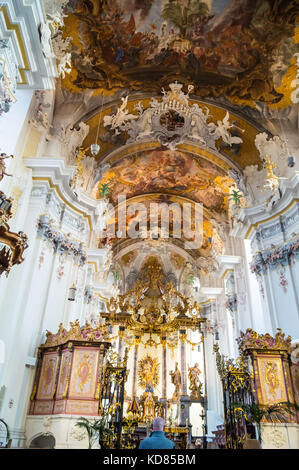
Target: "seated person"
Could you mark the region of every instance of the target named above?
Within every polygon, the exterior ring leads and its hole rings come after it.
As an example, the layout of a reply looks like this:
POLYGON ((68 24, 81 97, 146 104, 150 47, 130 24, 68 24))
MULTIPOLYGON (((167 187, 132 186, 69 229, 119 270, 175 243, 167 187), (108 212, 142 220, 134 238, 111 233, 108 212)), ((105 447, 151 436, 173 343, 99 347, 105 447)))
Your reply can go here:
POLYGON ((153 420, 153 431, 150 437, 148 437, 141 442, 138 449, 174 449, 174 442, 170 440, 165 437, 164 429, 165 423, 163 418, 158 417, 153 420))

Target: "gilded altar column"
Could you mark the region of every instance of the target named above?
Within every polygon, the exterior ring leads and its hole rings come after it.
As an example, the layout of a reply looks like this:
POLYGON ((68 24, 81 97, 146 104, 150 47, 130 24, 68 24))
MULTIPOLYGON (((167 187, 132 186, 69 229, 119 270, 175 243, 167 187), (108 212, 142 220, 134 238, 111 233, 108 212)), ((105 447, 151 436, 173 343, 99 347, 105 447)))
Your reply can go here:
POLYGON ((162 349, 162 396, 160 400, 160 401, 162 405, 162 416, 166 421, 167 417, 167 351, 166 347, 167 343, 166 341, 166 337, 162 337, 161 339, 162 349))
POLYGON ((187 335, 185 330, 180 330, 180 338, 181 346, 180 350, 181 354, 181 386, 180 409, 180 426, 189 426, 190 424, 189 407, 190 409, 190 400, 187 393, 187 378, 186 355, 186 351, 185 347, 187 335))
POLYGON ((185 346, 187 334, 186 336, 186 330, 180 330, 180 336, 181 346, 180 350, 181 354, 181 395, 183 396, 187 396, 187 377, 186 358, 186 351, 185 346))
POLYGON ((162 399, 167 399, 167 358, 166 341, 166 337, 162 337, 161 340, 163 350, 162 353, 162 399))
POLYGON ((119 335, 118 352, 118 365, 120 365, 122 363, 123 359, 124 341, 124 337, 125 327, 123 326, 119 326, 119 332, 118 337, 119 335))
POLYGON ((132 395, 132 400, 129 408, 128 411, 137 412, 139 408, 138 403, 136 398, 137 380, 137 376, 138 356, 138 351, 141 338, 139 336, 135 336, 135 340, 134 342, 135 346, 134 348, 133 369, 133 374, 132 395))

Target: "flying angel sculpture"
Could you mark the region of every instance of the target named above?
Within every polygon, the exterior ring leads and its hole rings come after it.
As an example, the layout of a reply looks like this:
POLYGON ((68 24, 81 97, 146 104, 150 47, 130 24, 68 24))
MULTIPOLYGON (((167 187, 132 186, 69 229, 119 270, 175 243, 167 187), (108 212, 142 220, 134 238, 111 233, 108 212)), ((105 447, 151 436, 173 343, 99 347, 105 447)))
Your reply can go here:
POLYGON ((112 130, 114 130, 115 135, 119 135, 121 130, 123 130, 122 128, 127 121, 138 118, 138 116, 133 114, 129 114, 129 111, 126 109, 128 101, 128 96, 121 98, 122 102, 116 113, 109 116, 105 116, 104 119, 104 127, 110 126, 112 130))
POLYGON ((229 129, 233 128, 237 128, 243 132, 244 132, 244 130, 232 124, 230 124, 229 119, 229 115, 228 111, 222 121, 220 120, 217 121, 217 126, 213 123, 209 123, 209 127, 211 135, 213 135, 216 139, 216 140, 221 137, 224 143, 225 143, 230 146, 234 144, 239 144, 243 143, 243 139, 237 136, 232 136, 230 132, 229 133, 229 129))

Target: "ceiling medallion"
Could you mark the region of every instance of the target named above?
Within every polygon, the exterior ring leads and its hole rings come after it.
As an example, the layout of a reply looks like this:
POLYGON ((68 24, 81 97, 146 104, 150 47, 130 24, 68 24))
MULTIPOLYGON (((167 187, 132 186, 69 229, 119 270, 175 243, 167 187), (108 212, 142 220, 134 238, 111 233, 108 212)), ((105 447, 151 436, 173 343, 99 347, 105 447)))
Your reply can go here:
POLYGON ((162 87, 162 102, 153 97, 149 108, 144 109, 140 101, 135 107, 139 114, 130 114, 127 108, 128 96, 122 99, 122 103, 115 113, 104 117, 104 126, 118 135, 125 131, 128 135, 127 144, 140 141, 153 140, 157 140, 164 146, 174 150, 180 144, 187 140, 217 151, 216 143, 220 138, 222 141, 221 146, 232 147, 233 144, 240 145, 243 141, 239 133, 245 131, 229 122, 229 113, 227 112, 223 120, 218 120, 216 124, 210 121, 212 118, 207 107, 205 107, 205 111, 196 103, 192 105, 189 102, 189 95, 193 90, 193 85, 188 85, 188 91, 186 95, 182 90, 182 84, 176 82, 169 85, 170 91, 165 91, 162 87))

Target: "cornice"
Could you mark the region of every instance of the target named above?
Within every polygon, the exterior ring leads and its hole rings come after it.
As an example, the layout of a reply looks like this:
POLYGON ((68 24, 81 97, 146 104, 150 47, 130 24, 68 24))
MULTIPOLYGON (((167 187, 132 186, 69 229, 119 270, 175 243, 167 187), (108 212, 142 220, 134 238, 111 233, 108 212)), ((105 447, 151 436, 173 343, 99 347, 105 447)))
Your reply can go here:
POLYGON ((221 255, 217 257, 217 261, 219 266, 219 277, 223 278, 230 272, 234 271, 235 267, 242 262, 242 257, 240 256, 226 255, 221 255))
POLYGON ((107 252, 107 251, 106 247, 102 249, 88 249, 86 250, 88 259, 88 264, 91 265, 96 273, 104 271, 102 270, 103 266, 107 252))
POLYGON ((239 222, 230 232, 231 237, 244 238, 252 240, 255 236, 257 227, 262 225, 265 226, 271 225, 272 221, 285 213, 293 207, 293 205, 299 203, 299 172, 296 172, 291 179, 283 180, 281 182, 281 190, 282 196, 272 209, 267 209, 266 203, 247 208, 243 208, 238 216, 239 222))
POLYGON ((41 0, 4 0, 0 2, 0 28, 1 38, 9 40, 9 45, 16 60, 19 73, 19 77, 18 88, 37 89, 55 89, 55 84, 54 78, 58 77, 55 60, 46 58, 42 52, 39 31, 40 24, 46 22, 44 11, 41 0))
POLYGON ((88 221, 89 229, 94 230, 97 224, 100 213, 101 202, 96 200, 81 192, 76 195, 70 187, 69 182, 77 169, 74 167, 66 167, 64 158, 49 158, 45 157, 39 158, 29 158, 24 158, 24 164, 28 167, 32 169, 32 177, 33 183, 38 182, 43 182, 56 191, 58 197, 72 210, 82 215, 88 221))
POLYGON ((200 295, 202 296, 206 296, 208 297, 213 296, 217 296, 222 294, 223 292, 223 288, 209 287, 201 287, 199 291, 200 295))

